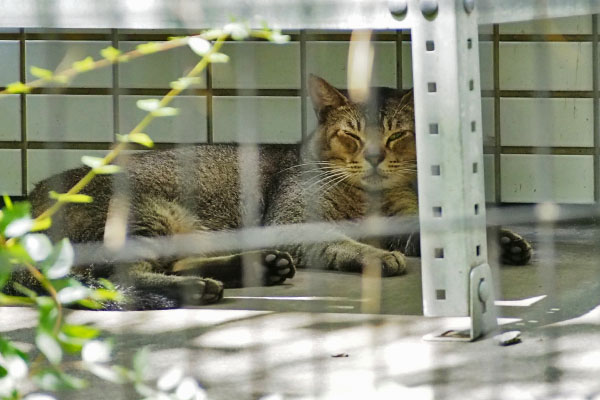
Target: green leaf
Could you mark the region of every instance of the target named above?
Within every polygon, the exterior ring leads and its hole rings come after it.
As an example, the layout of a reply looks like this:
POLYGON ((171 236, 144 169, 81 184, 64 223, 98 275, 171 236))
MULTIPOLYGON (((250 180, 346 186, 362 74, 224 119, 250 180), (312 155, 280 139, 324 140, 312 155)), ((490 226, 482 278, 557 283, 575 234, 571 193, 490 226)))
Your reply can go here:
POLYGON ((30 73, 36 77, 44 80, 49 81, 53 80, 54 75, 53 71, 46 69, 40 68, 35 66, 31 66, 30 69, 30 73))
POLYGON ((83 348, 82 353, 82 360, 87 363, 100 363, 109 362, 111 358, 112 345, 110 342, 97 340, 91 340, 86 343, 83 348))
POLYGON ((8 375, 8 373, 7 369, 5 369, 1 364, 0 366, 0 379, 1 379, 8 375))
POLYGON ((98 377, 107 381, 119 384, 122 384, 128 382, 128 379, 125 377, 114 368, 109 368, 100 364, 92 363, 86 365, 87 369, 92 373, 98 377))
POLYGON ((70 78, 68 76, 58 74, 60 75, 55 75, 53 79, 55 82, 63 84, 67 84, 68 83, 70 78))
POLYGON ((31 207, 30 202, 19 202, 11 204, 10 208, 6 206, 2 211, 0 223, 0 233, 6 234, 5 229, 6 231, 7 226, 14 221, 22 219, 31 219, 30 211, 31 207))
POLYGON ((68 287, 64 288, 58 292, 58 300, 63 304, 69 304, 74 303, 87 298, 90 296, 91 290, 83 285, 73 287, 68 287))
POLYGON ((84 380, 67 374, 62 372, 47 369, 40 372, 33 377, 34 380, 41 390, 55 391, 73 389, 82 389, 87 387, 87 382, 84 380))
POLYGON ((15 347, 12 342, 5 339, 0 336, 0 354, 6 357, 13 356, 17 356, 21 358, 26 362, 29 360, 27 354, 15 347))
POLYGON ((27 234, 22 239, 24 247, 31 258, 33 260, 37 262, 45 260, 51 253, 53 248, 52 244, 50 240, 46 235, 42 234, 27 234))
POLYGON ((60 363, 62 359, 62 350, 59 344, 56 339, 52 336, 45 332, 39 332, 36 337, 35 342, 39 350, 41 351, 51 364, 56 365, 60 363))
POLYGON ((54 191, 50 191, 49 194, 50 198, 57 200, 61 202, 70 203, 89 203, 93 202, 93 198, 91 196, 83 194, 61 194, 54 191))
POLYGON ((6 92, 12 94, 17 94, 28 93, 30 92, 32 88, 21 82, 15 82, 8 84, 6 88, 6 92))
POLYGON ((98 289, 94 289, 90 295, 94 300, 101 301, 114 301, 119 302, 123 301, 123 294, 116 290, 111 290, 99 288, 98 289))
POLYGON ((9 261, 9 256, 6 251, 0 248, 0 292, 7 282, 10 277, 12 273, 13 268, 9 261))
POLYGON ((116 62, 118 60, 119 56, 122 52, 119 50, 111 46, 101 49, 100 53, 104 58, 112 62, 116 62))
POLYGON ((99 336, 101 332, 100 330, 91 326, 85 325, 77 325, 65 324, 61 327, 61 331, 68 336, 84 339, 93 339, 99 336))
POLYGON ((34 222, 31 231, 34 232, 45 230, 46 230, 51 227, 52 221, 51 217, 45 217, 47 218, 39 219, 34 219, 34 222))
POLYGON ((209 52, 212 47, 211 43, 208 41, 202 38, 198 37, 192 37, 188 39, 188 45, 192 50, 195 53, 200 56, 204 56, 205 54, 209 52))
POLYGON ((52 298, 48 296, 39 296, 35 298, 38 307, 39 315, 39 320, 38 329, 39 333, 46 333, 47 335, 53 331, 59 314, 58 309, 52 298))
POLYGON ((34 225, 34 220, 28 217, 18 219, 11 222, 6 227, 4 231, 5 236, 10 238, 14 237, 18 237, 22 236, 31 231, 34 225))
POLYGON ((170 82, 170 87, 174 89, 181 90, 183 90, 194 84, 200 84, 202 81, 202 79, 198 77, 183 77, 175 81, 170 82))
POLYGON ((94 300, 88 299, 82 299, 84 300, 77 301, 77 304, 82 306, 83 307, 93 310, 99 310, 104 308, 104 306, 100 303, 94 300))
POLYGON ((227 63, 229 60, 229 56, 223 53, 214 53, 209 56, 209 61, 212 63, 227 63))
POLYGON ((230 23, 225 25, 223 29, 225 33, 229 34, 234 40, 243 40, 249 36, 249 29, 244 25, 240 23, 230 23))
POLYGON ((54 248, 51 255, 48 260, 50 262, 42 264, 42 267, 46 276, 51 279, 58 279, 64 277, 69 273, 74 261, 74 253, 72 245, 67 238, 60 240, 54 248))
POLYGON ((75 70, 79 72, 83 72, 88 71, 94 68, 95 63, 92 57, 90 56, 89 56, 84 59, 73 63, 72 66, 75 70))
POLYGON ((161 107, 160 106, 160 101, 157 99, 141 99, 136 102, 136 105, 139 109, 150 112, 156 110, 161 107))
POLYGON ((280 44, 286 43, 290 41, 290 39, 291 39, 289 35, 282 35, 280 31, 274 31, 268 36, 268 40, 275 43, 280 44))
POLYGON ((32 290, 22 285, 17 282, 13 282, 12 285, 15 290, 20 293, 25 295, 26 296, 31 299, 35 299, 37 303, 38 298, 36 293, 32 290))
POLYGON ((113 174, 121 172, 121 167, 117 165, 112 164, 108 164, 108 165, 101 166, 93 169, 94 172, 99 175, 104 175, 113 174))
POLYGON ((131 133, 128 135, 128 141, 131 142, 139 144, 149 148, 153 147, 154 144, 152 140, 147 134, 143 133, 131 133))
POLYGON ((149 42, 147 43, 139 44, 136 48, 139 52, 146 55, 149 54, 155 53, 161 50, 161 47, 159 43, 153 42, 149 42))
POLYGON ((162 117, 175 116, 179 114, 179 109, 171 107, 163 107, 155 110, 151 112, 152 115, 156 117, 162 117))
POLYGON ((102 278, 98 278, 98 283, 104 287, 105 289, 113 291, 117 289, 116 288, 114 284, 110 281, 108 279, 102 278))
POLYGON ((12 200, 10 198, 7 194, 3 194, 3 200, 6 208, 10 210, 13 206, 12 200))
POLYGON ((81 157, 81 159, 82 163, 87 166, 93 169, 98 167, 104 165, 104 158, 96 157, 94 157, 85 155, 81 157))

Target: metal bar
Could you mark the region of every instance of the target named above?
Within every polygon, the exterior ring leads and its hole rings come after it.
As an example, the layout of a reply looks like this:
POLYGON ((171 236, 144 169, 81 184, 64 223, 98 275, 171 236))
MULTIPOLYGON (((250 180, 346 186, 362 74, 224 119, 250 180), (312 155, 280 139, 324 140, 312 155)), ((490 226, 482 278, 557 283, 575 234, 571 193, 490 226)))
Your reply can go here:
MULTIPOLYGON (((419 3, 412 0, 198 0, 155 0, 151 1, 135 0, 0 0, 0 27, 69 28, 95 28, 172 29, 181 28, 182 24, 191 29, 222 26, 230 22, 230 16, 246 19, 251 26, 260 27, 264 20, 276 28, 297 29, 406 29, 417 25, 420 18, 419 3), (396 18, 389 10, 395 10, 396 18)), ((500 23, 591 14, 600 12, 600 0, 476 0, 475 5, 478 10, 478 24, 500 23)))
POLYGON ((478 34, 476 11, 467 12, 461 0, 439 0, 435 12, 425 9, 420 21, 412 30, 413 77, 414 85, 420 221, 433 219, 434 223, 421 225, 421 244, 424 315, 429 316, 469 316, 470 270, 487 262, 481 119, 481 100, 478 34), (467 218, 474 218, 477 223, 468 225, 467 218))

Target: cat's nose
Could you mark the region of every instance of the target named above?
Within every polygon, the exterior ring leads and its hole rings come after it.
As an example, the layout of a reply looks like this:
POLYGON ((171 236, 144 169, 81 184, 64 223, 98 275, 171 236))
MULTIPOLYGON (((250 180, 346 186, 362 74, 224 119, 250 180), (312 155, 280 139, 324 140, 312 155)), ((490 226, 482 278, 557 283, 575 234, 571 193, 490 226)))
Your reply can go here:
POLYGON ((378 153, 369 154, 365 154, 365 158, 373 167, 377 167, 383 160, 385 156, 381 153, 377 152, 378 153))

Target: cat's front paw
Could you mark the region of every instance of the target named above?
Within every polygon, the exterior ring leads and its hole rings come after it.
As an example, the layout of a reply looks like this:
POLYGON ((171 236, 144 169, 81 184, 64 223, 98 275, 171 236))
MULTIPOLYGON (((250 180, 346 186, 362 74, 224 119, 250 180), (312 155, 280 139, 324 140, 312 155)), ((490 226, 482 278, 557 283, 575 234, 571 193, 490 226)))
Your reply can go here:
POLYGON ((293 278, 296 271, 291 255, 289 253, 276 250, 263 251, 263 264, 265 268, 264 283, 267 285, 275 285, 283 283, 287 279, 293 278))
POLYGON ((521 236, 507 229, 500 229, 499 234, 500 255, 500 259, 503 264, 514 265, 524 265, 528 263, 532 257, 533 251, 531 244, 521 236))
POLYGON ((194 305, 211 304, 217 302, 222 299, 223 296, 224 286, 222 282, 210 278, 188 277, 178 284, 181 297, 181 301, 183 305, 194 305))
POLYGON ((406 260, 404 254, 398 251, 393 251, 389 252, 385 251, 383 253, 377 256, 379 257, 367 259, 367 262, 370 263, 374 262, 380 266, 382 276, 386 277, 400 275, 406 273, 406 260))
POLYGON ((348 272, 369 273, 373 271, 378 271, 384 277, 400 275, 406 272, 406 260, 404 254, 398 251, 389 251, 369 246, 363 246, 350 251, 354 248, 346 248, 336 254, 334 268, 341 271, 348 272))

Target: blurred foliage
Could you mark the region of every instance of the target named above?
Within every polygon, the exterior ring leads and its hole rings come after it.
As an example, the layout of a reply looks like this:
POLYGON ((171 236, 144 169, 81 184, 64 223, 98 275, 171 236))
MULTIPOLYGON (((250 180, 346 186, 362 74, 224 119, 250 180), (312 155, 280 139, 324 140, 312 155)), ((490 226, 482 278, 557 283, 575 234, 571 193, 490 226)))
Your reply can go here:
POLYGON ((31 306, 38 310, 38 319, 33 346, 35 350, 28 354, 11 341, 0 335, 0 400, 50 400, 56 398, 50 392, 81 389, 87 387, 87 381, 80 377, 82 370, 113 383, 133 385, 143 399, 173 399, 186 400, 207 398, 205 392, 193 378, 185 376, 182 368, 175 367, 167 371, 153 384, 147 383, 148 349, 144 348, 137 352, 130 367, 111 364, 112 342, 109 338, 103 338, 100 330, 90 325, 74 325, 66 322, 63 306, 76 306, 101 310, 106 302, 123 302, 123 296, 111 282, 99 278, 97 287, 85 286, 70 274, 74 259, 74 249, 67 238, 54 243, 43 231, 51 227, 53 214, 66 203, 90 203, 93 197, 79 193, 95 175, 120 173, 120 167, 112 163, 119 153, 132 143, 152 148, 152 139, 142 131, 154 118, 176 116, 179 110, 168 106, 172 99, 190 86, 199 83, 199 75, 209 63, 227 62, 230 57, 218 51, 227 39, 242 40, 251 37, 282 43, 288 41, 289 37, 266 27, 260 30, 251 30, 243 23, 233 22, 220 29, 209 30, 194 36, 172 38, 167 42, 160 43, 152 42, 139 45, 135 50, 125 54, 111 46, 101 50, 99 60, 89 56, 72 64, 70 68, 60 71, 54 71, 34 66, 29 71, 38 79, 28 83, 16 82, 7 85, 0 95, 27 93, 47 82, 66 84, 76 75, 150 54, 186 45, 200 56, 200 61, 187 75, 171 83, 171 90, 160 100, 154 99, 140 100, 137 105, 149 114, 131 131, 124 135, 117 135, 118 144, 103 158, 84 156, 81 162, 90 168, 89 173, 66 193, 49 192, 49 197, 55 200, 53 206, 34 218, 31 213, 31 204, 26 201, 13 203, 8 196, 4 196, 4 207, 0 212, 0 306, 31 306), (12 273, 25 269, 36 286, 44 289, 37 291, 11 280, 12 273), (11 295, 1 292, 9 284, 14 288, 11 295), (65 362, 65 354, 82 360, 65 362), (31 383, 36 389, 31 393, 24 393, 24 386, 31 390, 31 383))

